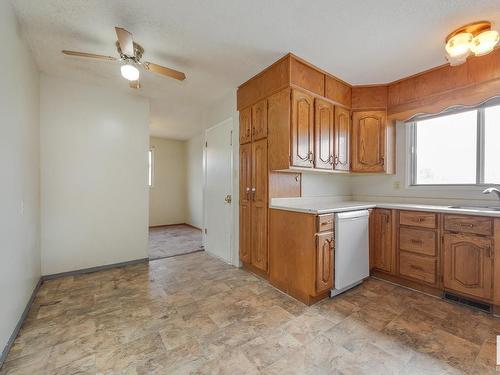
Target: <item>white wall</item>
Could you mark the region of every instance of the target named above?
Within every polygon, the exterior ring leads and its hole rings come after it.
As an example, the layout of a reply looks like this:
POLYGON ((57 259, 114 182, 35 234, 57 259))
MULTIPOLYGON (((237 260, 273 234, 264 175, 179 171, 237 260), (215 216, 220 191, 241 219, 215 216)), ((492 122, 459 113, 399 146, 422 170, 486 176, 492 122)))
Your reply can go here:
POLYGON ((150 146, 153 150, 154 158, 154 178, 153 185, 149 190, 149 226, 155 226, 186 223, 187 214, 187 187, 186 180, 187 174, 186 145, 185 141, 151 137, 150 140, 150 146))
POLYGON ((0 355, 18 322, 40 276, 40 257, 39 234, 40 227, 39 170, 39 76, 37 68, 27 46, 21 38, 18 26, 9 2, 0 0, 0 44, 3 50, 2 57, 2 68, 0 72, 0 113, 2 117, 0 123, 0 249, 1 256, 0 267, 0 355))
POLYGON ((204 137, 204 133, 201 132, 186 142, 187 177, 187 181, 186 185, 187 189, 187 208, 186 223, 201 229, 203 226, 203 159, 204 137))
POLYGON ((147 99, 114 89, 73 82, 42 74, 41 83, 41 221, 42 274, 45 275, 143 258, 147 257, 148 227, 148 191, 147 176, 149 136, 149 104, 147 99))
POLYGON ((476 202, 485 204, 485 201, 493 201, 495 197, 480 194, 484 187, 414 187, 408 186, 407 161, 408 161, 407 132, 408 126, 401 122, 397 124, 396 129, 397 133, 396 146, 396 155, 397 159, 395 175, 385 175, 355 176, 351 177, 351 186, 354 199, 359 200, 369 200, 404 201, 420 203, 451 204, 465 202, 476 202))
POLYGON ((351 194, 351 178, 349 175, 324 173, 318 172, 304 172, 302 175, 302 196, 306 197, 317 196, 342 196, 349 197, 351 194))

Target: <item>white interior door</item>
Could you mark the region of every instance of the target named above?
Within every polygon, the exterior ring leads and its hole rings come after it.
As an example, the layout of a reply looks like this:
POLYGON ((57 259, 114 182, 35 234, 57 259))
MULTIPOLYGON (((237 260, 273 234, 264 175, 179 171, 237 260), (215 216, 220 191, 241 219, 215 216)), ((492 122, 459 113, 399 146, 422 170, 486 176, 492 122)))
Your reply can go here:
POLYGON ((205 204, 205 250, 228 263, 232 263, 231 239, 232 225, 232 210, 230 200, 226 197, 232 197, 232 147, 231 143, 232 131, 232 118, 206 130, 205 178, 204 200, 205 204))

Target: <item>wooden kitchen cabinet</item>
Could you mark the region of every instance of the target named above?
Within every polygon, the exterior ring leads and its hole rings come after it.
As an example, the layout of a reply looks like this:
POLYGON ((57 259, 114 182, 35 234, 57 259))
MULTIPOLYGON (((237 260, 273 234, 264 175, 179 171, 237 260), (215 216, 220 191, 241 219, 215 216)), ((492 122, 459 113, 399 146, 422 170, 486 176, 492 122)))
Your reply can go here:
POLYGON ((334 244, 333 234, 331 232, 327 233, 321 233, 317 234, 316 265, 316 292, 320 293, 331 290, 333 286, 334 256, 333 258, 334 244))
POLYGON ((243 144, 251 142, 251 131, 252 126, 251 121, 251 117, 252 107, 248 107, 240 111, 239 128, 239 138, 240 144, 243 144))
POLYGON ((493 244, 491 239, 462 233, 445 233, 443 250, 444 272, 443 284, 445 289, 451 290, 463 294, 482 299, 490 299, 492 296, 493 272, 493 244))
POLYGON ((268 200, 267 183, 267 140, 263 139, 252 143, 252 184, 251 193, 252 197, 251 206, 251 240, 252 244, 251 259, 252 265, 263 271, 267 272, 268 257, 267 246, 267 204, 268 200))
POLYGON ((391 210, 383 209, 375 209, 371 211, 370 220, 370 252, 371 268, 390 273, 395 273, 395 248, 393 242, 393 216, 391 210))
POLYGON ((351 141, 352 151, 351 155, 352 159, 352 172, 384 172, 386 169, 385 153, 386 149, 386 111, 354 111, 352 117, 352 137, 351 141))
POLYGON ((252 176, 252 145, 248 143, 240 145, 240 159, 239 168, 240 172, 239 189, 239 214, 240 236, 240 241, 239 248, 241 261, 247 263, 251 263, 251 198, 252 176))
POLYGON ((265 99, 258 102, 252 106, 251 113, 252 117, 251 121, 252 135, 252 140, 256 141, 267 137, 268 128, 267 105, 267 100, 265 99))
POLYGON ((314 117, 314 132, 315 136, 314 145, 314 168, 321 169, 332 170, 334 166, 334 106, 325 100, 317 99, 315 100, 314 117))
POLYGON ((291 107, 292 114, 291 115, 291 165, 297 167, 312 168, 314 160, 314 97, 299 90, 292 90, 291 107))
POLYGON ((258 141, 240 145, 240 182, 239 186, 240 192, 239 206, 240 232, 240 258, 243 263, 261 271, 266 274, 268 267, 267 225, 268 201, 268 180, 267 157, 267 139, 264 138, 258 141))
POLYGON ((335 106, 334 121, 334 170, 349 171, 350 169, 350 157, 349 155, 350 151, 349 147, 351 130, 350 119, 350 111, 342 107, 335 106))

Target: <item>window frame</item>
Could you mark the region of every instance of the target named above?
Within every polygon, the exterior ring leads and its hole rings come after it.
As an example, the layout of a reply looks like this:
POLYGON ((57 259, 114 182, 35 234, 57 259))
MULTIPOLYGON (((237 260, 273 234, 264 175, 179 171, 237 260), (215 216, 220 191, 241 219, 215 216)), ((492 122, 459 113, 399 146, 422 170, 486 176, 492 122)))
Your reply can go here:
POLYGON ((485 174, 485 137, 486 133, 485 112, 486 108, 500 105, 500 98, 496 98, 476 106, 462 106, 449 109, 438 114, 416 116, 404 124, 408 127, 408 141, 407 150, 409 157, 409 162, 407 167, 408 177, 407 186, 410 188, 423 188, 456 187, 483 188, 487 186, 500 186, 500 184, 490 183, 484 182, 485 174), (476 183, 472 184, 416 184, 417 174, 417 122, 419 121, 467 112, 473 110, 477 110, 477 115, 476 130, 477 134, 476 141, 476 183))

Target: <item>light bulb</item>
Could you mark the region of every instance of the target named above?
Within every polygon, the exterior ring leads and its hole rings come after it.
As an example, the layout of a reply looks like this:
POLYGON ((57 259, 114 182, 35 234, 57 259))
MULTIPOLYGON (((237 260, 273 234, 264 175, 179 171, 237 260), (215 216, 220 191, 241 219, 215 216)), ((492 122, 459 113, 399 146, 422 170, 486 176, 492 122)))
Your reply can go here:
POLYGON ((445 48, 448 55, 453 59, 457 58, 460 59, 466 58, 469 55, 473 37, 471 33, 459 33, 450 38, 446 44, 445 48))
POLYGON ((498 32, 493 30, 488 30, 479 34, 473 38, 471 46, 471 51, 477 56, 485 55, 491 52, 499 41, 500 37, 498 32))
POLYGON ((139 71, 135 66, 128 64, 126 64, 121 66, 121 73, 122 77, 130 81, 136 81, 139 79, 139 75, 140 75, 139 71))

